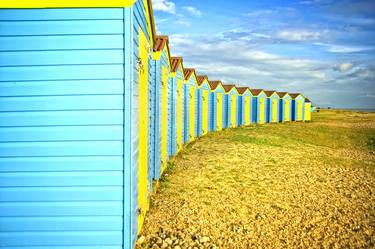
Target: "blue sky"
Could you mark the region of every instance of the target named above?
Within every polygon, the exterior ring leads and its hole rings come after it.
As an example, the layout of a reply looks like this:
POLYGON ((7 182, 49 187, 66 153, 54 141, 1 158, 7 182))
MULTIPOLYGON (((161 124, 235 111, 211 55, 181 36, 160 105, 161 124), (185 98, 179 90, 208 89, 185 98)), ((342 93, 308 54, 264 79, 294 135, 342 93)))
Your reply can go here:
POLYGON ((346 0, 342 1, 322 0, 277 1, 225 0, 153 0, 153 4, 157 33, 170 36, 170 47, 172 55, 184 57, 184 66, 196 68, 199 74, 207 74, 211 80, 218 79, 241 86, 302 93, 308 97, 317 105, 325 107, 348 108, 375 108, 375 0, 346 0))

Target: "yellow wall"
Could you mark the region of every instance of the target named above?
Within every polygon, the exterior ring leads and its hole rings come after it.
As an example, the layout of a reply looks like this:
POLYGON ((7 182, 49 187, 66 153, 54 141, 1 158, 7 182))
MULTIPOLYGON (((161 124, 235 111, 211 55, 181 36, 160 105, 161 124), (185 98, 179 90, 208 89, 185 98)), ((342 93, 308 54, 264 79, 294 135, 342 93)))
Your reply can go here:
POLYGON ((222 130, 223 112, 223 94, 221 93, 217 93, 217 117, 216 124, 217 122, 217 127, 216 127, 218 131, 222 130))
POLYGON ((189 133, 190 141, 193 141, 195 137, 195 94, 196 88, 192 86, 190 86, 190 102, 190 110, 189 119, 190 117, 189 124, 189 133))
POLYGON ((260 98, 259 101, 259 122, 260 124, 264 124, 265 122, 264 112, 265 104, 265 98, 260 98))
POLYGON ((167 161, 167 140, 168 118, 168 74, 166 66, 162 66, 162 84, 161 89, 162 87, 161 98, 161 152, 162 172, 165 169, 167 161))
POLYGON ((285 121, 289 122, 290 120, 290 101, 289 99, 285 99, 284 106, 285 104, 284 113, 284 121, 285 121))
POLYGON ((179 151, 182 147, 183 143, 182 138, 183 140, 183 115, 182 117, 183 109, 183 84, 181 79, 178 79, 177 84, 177 146, 179 151))
POLYGON ((237 108, 236 110, 237 106, 237 96, 233 94, 229 96, 231 96, 231 110, 230 125, 232 128, 236 127, 236 118, 237 108))
POLYGON ((311 103, 305 103, 305 113, 304 120, 307 121, 311 121, 311 103))
POLYGON ((303 107, 302 100, 298 100, 297 103, 297 116, 296 120, 298 121, 302 121, 302 115, 303 107))
POLYGON ((272 122, 278 122, 277 117, 277 108, 278 110, 277 105, 278 107, 277 102, 278 100, 277 99, 273 99, 272 102, 272 122))
POLYGON ((138 134, 139 138, 138 169, 138 206, 140 211, 138 217, 138 232, 141 229, 144 219, 146 213, 148 209, 148 194, 149 190, 148 175, 148 111, 148 61, 149 53, 147 49, 148 45, 147 39, 145 35, 141 29, 139 29, 139 57, 143 65, 143 69, 139 70, 139 100, 138 98, 139 106, 139 129, 138 134))
POLYGON ((250 96, 245 96, 244 107, 244 125, 249 125, 250 123, 250 96))
POLYGON ((208 132, 208 116, 209 92, 208 90, 203 90, 202 93, 203 91, 202 98, 203 96, 202 103, 202 132, 203 134, 207 134, 208 132))

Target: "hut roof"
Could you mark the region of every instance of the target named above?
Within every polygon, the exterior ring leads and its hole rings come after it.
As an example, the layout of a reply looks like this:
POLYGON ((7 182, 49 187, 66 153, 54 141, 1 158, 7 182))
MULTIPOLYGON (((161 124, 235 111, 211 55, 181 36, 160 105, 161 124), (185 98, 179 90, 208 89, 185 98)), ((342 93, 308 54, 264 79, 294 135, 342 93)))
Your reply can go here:
POLYGON ((298 97, 298 96, 302 94, 299 93, 290 93, 289 95, 294 99, 298 97))
POLYGON ((271 97, 275 92, 276 94, 276 91, 272 90, 266 90, 268 91, 264 91, 267 97, 271 97))
POLYGON ((276 92, 280 98, 282 98, 288 94, 287 92, 276 92))
POLYGON ((234 87, 235 89, 235 85, 233 84, 229 85, 223 85, 223 89, 224 88, 226 92, 230 92, 234 87))
POLYGON ((192 75, 195 74, 195 69, 191 68, 185 68, 184 71, 185 76, 185 80, 189 80, 192 75))
POLYGON ((307 103, 311 103, 310 99, 306 98, 305 101, 307 103))
POLYGON ((209 81, 209 83, 211 90, 215 90, 221 83, 222 86, 222 82, 220 81, 209 81))
POLYGON ((208 81, 208 77, 205 75, 200 75, 202 76, 197 76, 198 85, 201 86, 206 78, 207 82, 208 81))
POLYGON ((246 90, 250 89, 247 87, 237 87, 237 92, 238 90, 239 94, 242 94, 246 92, 246 90))
POLYGON ((159 52, 163 51, 164 47, 169 44, 169 40, 168 36, 157 36, 154 44, 153 51, 155 52, 159 52))
POLYGON ((249 89, 251 93, 255 96, 259 95, 263 90, 264 89, 249 89))
POLYGON ((175 71, 176 73, 180 64, 181 63, 183 62, 183 58, 181 57, 171 57, 171 72, 175 73, 175 71))

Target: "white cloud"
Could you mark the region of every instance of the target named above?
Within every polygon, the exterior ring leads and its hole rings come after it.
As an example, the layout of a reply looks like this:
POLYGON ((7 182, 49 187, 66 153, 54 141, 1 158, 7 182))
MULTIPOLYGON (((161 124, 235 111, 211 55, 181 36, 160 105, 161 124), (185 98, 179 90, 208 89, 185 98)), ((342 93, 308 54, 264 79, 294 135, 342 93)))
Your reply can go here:
POLYGON ((194 7, 190 6, 186 6, 182 8, 191 14, 197 17, 200 17, 202 15, 201 11, 200 11, 194 7))
POLYGON ((334 53, 351 53, 362 52, 372 50, 374 49, 374 47, 368 46, 358 46, 342 45, 330 44, 317 42, 313 44, 320 46, 325 47, 326 51, 334 53))
POLYGON ((172 1, 164 0, 153 0, 153 9, 156 11, 160 11, 169 13, 174 14, 176 13, 176 5, 172 1))
POLYGON ((348 62, 344 63, 343 63, 339 65, 339 70, 342 72, 346 72, 353 68, 353 64, 348 62))
POLYGON ((276 37, 283 40, 292 41, 314 41, 319 40, 319 39, 321 35, 319 32, 315 32, 303 30, 283 30, 276 33, 276 37))

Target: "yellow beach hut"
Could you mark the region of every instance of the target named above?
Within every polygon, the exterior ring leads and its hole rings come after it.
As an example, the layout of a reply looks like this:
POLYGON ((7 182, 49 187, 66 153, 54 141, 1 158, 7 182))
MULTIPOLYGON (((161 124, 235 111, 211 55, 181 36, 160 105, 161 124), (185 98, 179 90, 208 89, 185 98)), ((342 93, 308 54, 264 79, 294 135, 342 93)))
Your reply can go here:
POLYGON ((305 100, 304 111, 304 121, 311 121, 311 113, 312 105, 310 99, 306 98, 305 100))

